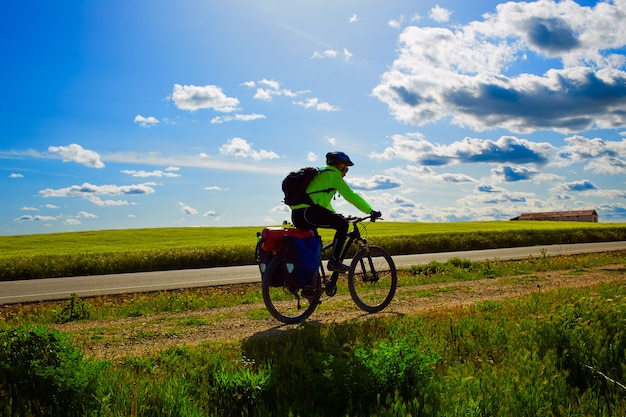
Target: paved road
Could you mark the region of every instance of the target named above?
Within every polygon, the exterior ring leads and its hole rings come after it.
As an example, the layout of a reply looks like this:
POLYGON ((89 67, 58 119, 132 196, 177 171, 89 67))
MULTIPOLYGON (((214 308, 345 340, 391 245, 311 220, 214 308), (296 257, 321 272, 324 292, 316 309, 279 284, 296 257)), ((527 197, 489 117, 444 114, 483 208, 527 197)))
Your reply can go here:
MULTIPOLYGON (((136 273, 44 279, 0 282, 0 305, 68 299, 72 292, 82 297, 178 289, 241 283, 260 282, 260 274, 257 265, 244 266, 136 273)), ((444 262, 453 257, 457 257, 474 261, 490 259, 510 260, 544 256, 548 256, 626 250, 626 241, 619 242, 593 243, 566 245, 551 245, 517 248, 451 252, 442 253, 394 256, 394 261, 399 269, 414 265, 426 264, 432 261, 444 262)))

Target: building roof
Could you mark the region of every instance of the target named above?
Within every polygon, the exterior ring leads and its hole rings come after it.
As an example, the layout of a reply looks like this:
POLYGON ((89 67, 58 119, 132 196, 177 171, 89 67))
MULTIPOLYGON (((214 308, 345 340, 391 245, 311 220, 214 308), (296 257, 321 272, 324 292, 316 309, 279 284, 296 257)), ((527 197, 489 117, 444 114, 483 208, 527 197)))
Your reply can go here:
POLYGON ((525 220, 530 220, 540 218, 547 218, 570 217, 598 216, 596 210, 580 210, 578 211, 563 211, 551 212, 529 213, 524 213, 514 219, 525 220))

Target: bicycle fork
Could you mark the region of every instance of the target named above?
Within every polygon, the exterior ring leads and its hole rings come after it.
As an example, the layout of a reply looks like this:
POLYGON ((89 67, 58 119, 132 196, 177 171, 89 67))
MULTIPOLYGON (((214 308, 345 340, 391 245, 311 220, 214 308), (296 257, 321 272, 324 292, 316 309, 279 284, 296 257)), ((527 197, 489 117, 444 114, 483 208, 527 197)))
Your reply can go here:
POLYGON ((360 258, 361 269, 363 274, 362 279, 363 282, 376 283, 379 279, 378 274, 375 268, 368 244, 364 241, 361 245, 361 250, 365 251, 366 255, 360 258), (369 265, 369 268, 367 268, 365 263, 366 259, 369 265))

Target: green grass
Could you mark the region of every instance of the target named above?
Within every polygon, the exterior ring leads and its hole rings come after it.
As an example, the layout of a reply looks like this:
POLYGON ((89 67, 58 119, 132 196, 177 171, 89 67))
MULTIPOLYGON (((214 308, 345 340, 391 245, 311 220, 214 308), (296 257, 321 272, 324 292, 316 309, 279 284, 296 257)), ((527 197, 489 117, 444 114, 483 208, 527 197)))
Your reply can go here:
MULTIPOLYGON (((254 246, 256 242, 256 233, 264 228, 260 227, 208 227, 186 228, 161 228, 110 230, 9 236, 0 236, 0 258, 12 258, 18 256, 55 256, 80 254, 92 254, 176 250, 186 250, 205 247, 223 247, 254 246)), ((566 232, 574 237, 578 234, 591 233, 599 233, 622 238, 626 235, 626 223, 541 222, 525 221, 448 223, 424 223, 390 222, 379 221, 367 225, 368 236, 378 238, 467 234, 512 233, 516 234, 558 232, 566 232)), ((322 237, 328 242, 333 234, 321 229, 322 237)))
MULTIPOLYGON (((239 227, 217 228, 179 228, 110 230, 106 231, 14 236, 0 236, 0 280, 10 280, 85 275, 253 264, 257 234, 263 227, 239 227)), ((370 242, 381 246, 388 250, 392 255, 521 246, 626 240, 626 223, 603 223, 508 221, 504 222, 433 223, 408 223, 380 222, 365 224, 364 233, 370 242)), ((332 231, 322 230, 323 239, 326 243, 332 239, 332 231)))
MULTIPOLYGON (((621 386, 626 380, 626 287, 619 281, 589 288, 548 291, 509 301, 486 301, 470 306, 432 312, 418 316, 387 316, 330 324, 309 324, 267 336, 261 335, 233 343, 213 342, 197 347, 173 347, 151 357, 130 357, 112 362, 83 359, 64 334, 42 327, 22 327, 0 331, 0 390, 0 414, 20 416, 33 415, 104 416, 312 416, 338 417, 349 416, 623 416, 626 411, 626 392, 621 386)), ((133 337, 152 337, 150 332, 138 330, 133 337)))
MULTIPOLYGON (((180 318, 167 314, 261 301, 258 287, 235 294, 219 288, 202 291, 182 291, 132 295, 115 302, 103 297, 86 300, 73 297, 65 303, 35 304, 3 311, 0 331, 0 415, 153 416, 385 416, 494 415, 511 416, 622 416, 626 411, 626 394, 617 383, 626 383, 626 290, 621 280, 591 288, 544 291, 511 301, 484 301, 468 307, 440 310, 417 316, 371 316, 367 319, 328 324, 313 323, 288 330, 232 342, 210 342, 197 347, 174 347, 148 357, 129 357, 114 361, 84 359, 77 347, 82 341, 120 338, 116 328, 99 328, 62 334, 44 326, 65 321, 83 321, 163 314, 164 331, 174 336, 184 328, 207 325, 209 319, 199 316, 180 318)), ((537 272, 571 269, 576 273, 595 267, 626 262, 626 252, 553 257, 532 257, 516 262, 490 261, 474 262, 458 259, 415 267, 402 272, 401 286, 505 277, 512 282, 537 279, 537 272)), ((155 330, 138 326, 125 337, 129 341, 156 337, 155 330)), ((251 319, 269 319, 266 309, 254 309, 246 313, 251 319)), ((415 298, 434 294, 420 291, 398 293, 415 298)))

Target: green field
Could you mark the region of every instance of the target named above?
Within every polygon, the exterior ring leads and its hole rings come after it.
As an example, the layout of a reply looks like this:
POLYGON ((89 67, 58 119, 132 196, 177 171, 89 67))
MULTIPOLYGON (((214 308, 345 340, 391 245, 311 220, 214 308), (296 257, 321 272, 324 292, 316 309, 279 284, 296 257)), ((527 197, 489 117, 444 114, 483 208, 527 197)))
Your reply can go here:
MULTIPOLYGON (((199 330, 211 324, 209 310, 218 309, 220 320, 226 316, 223 307, 250 304, 248 320, 268 321, 269 315, 261 305, 258 287, 236 292, 167 292, 126 297, 118 302, 98 298, 82 300, 75 296, 64 304, 36 304, 4 309, 0 317, 0 415, 14 416, 53 415, 82 416, 299 416, 303 417, 386 416, 624 416, 626 411, 626 288, 623 281, 624 252, 591 255, 532 258, 514 262, 465 262, 460 259, 420 266, 403 272, 396 301, 436 297, 424 284, 456 283, 460 289, 469 280, 499 279, 502 287, 526 282, 539 288, 543 281, 542 271, 570 271, 565 274, 575 276, 589 270, 614 277, 611 281, 593 287, 535 291, 530 295, 503 301, 495 299, 464 306, 447 307, 415 315, 372 315, 342 322, 312 322, 278 331, 263 331, 243 340, 206 341, 197 346, 175 346, 149 355, 129 356, 118 359, 93 359, 81 352, 91 344, 152 342, 199 330), (129 327, 123 318, 150 317, 162 325, 158 332, 129 327), (55 326, 69 321, 79 322, 62 333, 55 326), (179 317, 185 311, 201 313, 179 317), (619 268, 597 268, 613 264, 619 268)), ((225 262, 245 262, 254 248, 257 228, 149 229, 1 238, 3 271, 46 274, 129 268, 173 267, 179 264, 225 262)), ((489 222, 485 223, 436 224, 377 223, 368 226, 368 237, 396 253, 407 250, 470 249, 511 245, 626 240, 626 224, 610 224, 489 222)), ((319 309, 342 308, 325 301, 319 309)))
MULTIPOLYGON (((563 288, 503 301, 483 301, 471 305, 440 309, 416 315, 378 315, 331 323, 313 322, 280 330, 263 331, 243 340, 206 341, 197 346, 174 346, 152 354, 111 359, 85 358, 80 349, 90 342, 98 343, 145 340, 148 344, 161 333, 129 328, 120 321, 98 321, 103 310, 125 312, 129 318, 164 312, 158 321, 176 323, 176 331, 163 333, 173 337, 210 325, 205 314, 182 320, 171 307, 207 312, 201 303, 216 298, 216 294, 166 293, 138 298, 130 303, 151 301, 159 310, 149 312, 140 306, 77 299, 61 310, 43 305, 25 306, 21 312, 5 315, 7 322, 0 329, 0 416, 178 416, 182 417, 231 416, 369 417, 379 416, 623 416, 626 410, 625 382, 626 378, 626 288, 618 270, 604 270, 605 274, 614 274, 614 281, 588 288, 563 288), (89 339, 81 330, 60 332, 44 325, 53 325, 55 317, 79 321, 90 329, 89 339), (87 313, 72 318, 59 313, 66 311, 87 313)), ((505 265, 503 286, 525 281, 542 284, 535 271, 571 268, 576 274, 597 263, 596 255, 525 260, 505 265), (520 265, 535 266, 520 275, 520 265)), ((445 282, 455 270, 468 279, 479 279, 485 263, 447 264, 428 279, 445 282)), ((398 296, 426 297, 407 287, 401 287, 398 296)), ((603 261, 623 264, 624 253, 603 261)), ((268 314, 255 313, 250 319, 264 321, 268 314)), ((228 303, 244 303, 245 295, 240 294, 228 303)))
MULTIPOLYGON (((129 229, 7 236, 0 236, 0 258, 8 258, 19 256, 61 255, 142 251, 159 250, 191 249, 206 247, 237 246, 246 246, 254 248, 257 232, 263 229, 263 225, 258 227, 218 227, 129 229)), ((387 222, 370 223, 367 228, 369 236, 373 238, 393 237, 397 238, 436 235, 503 233, 520 233, 553 232, 578 233, 582 231, 597 232, 614 232, 620 236, 626 235, 626 223, 539 222, 525 221, 509 221, 501 222, 429 223, 387 222)), ((333 234, 321 229, 322 236, 328 241, 333 234)))
MULTIPOLYGON (((32 235, 0 236, 0 280, 7 280, 161 270, 253 264, 257 234, 263 227, 165 228, 112 230, 32 235)), ((524 246, 626 240, 626 223, 541 222, 531 221, 445 223, 406 223, 381 221, 364 225, 368 240, 387 249, 392 255, 524 246)), ((322 239, 327 242, 333 237, 330 231, 322 229, 322 239)))

